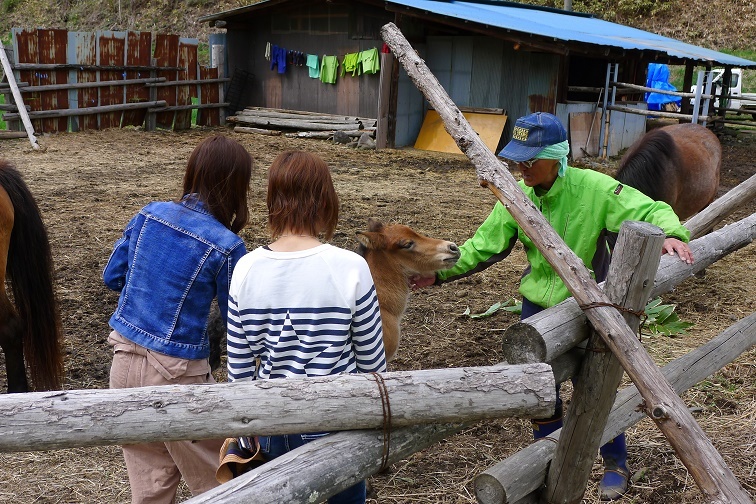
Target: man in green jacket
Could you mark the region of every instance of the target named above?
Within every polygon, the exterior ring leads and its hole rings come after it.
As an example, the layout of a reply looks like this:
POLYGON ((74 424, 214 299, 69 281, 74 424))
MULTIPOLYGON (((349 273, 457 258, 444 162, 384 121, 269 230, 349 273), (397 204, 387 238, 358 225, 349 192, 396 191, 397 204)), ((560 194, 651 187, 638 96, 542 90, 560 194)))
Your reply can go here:
MULTIPOLYGON (((535 113, 516 120, 512 139, 498 155, 515 162, 523 175, 519 185, 569 247, 583 262, 598 282, 605 280, 609 265, 610 251, 606 242, 607 233, 617 233, 624 220, 645 221, 661 228, 667 235, 661 252, 677 256, 691 265, 693 257, 687 244, 690 234, 667 203, 652 200, 639 191, 597 171, 568 167, 567 160, 569 149, 566 130, 557 117, 547 113, 535 113)), ((437 272, 435 277, 411 278, 413 288, 456 280, 480 271, 507 257, 518 239, 523 243, 529 264, 522 277, 519 290, 523 298, 521 319, 525 319, 544 309, 555 305, 572 296, 561 279, 501 203, 497 202, 490 214, 473 236, 460 247, 461 257, 453 268, 437 272)), ((627 454, 624 433, 600 448, 605 470, 600 486, 602 500, 615 500, 626 492, 629 473, 626 462, 627 454)), ((562 408, 558 385, 556 414, 548 419, 533 420, 534 438, 539 439, 562 427, 562 408)))

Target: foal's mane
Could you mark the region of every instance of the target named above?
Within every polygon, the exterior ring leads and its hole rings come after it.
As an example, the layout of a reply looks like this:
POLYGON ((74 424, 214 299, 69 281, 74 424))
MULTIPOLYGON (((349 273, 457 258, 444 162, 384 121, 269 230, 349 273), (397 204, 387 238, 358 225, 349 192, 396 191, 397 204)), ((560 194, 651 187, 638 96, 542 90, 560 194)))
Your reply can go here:
POLYGON ((622 159, 615 178, 620 181, 642 192, 654 200, 664 200, 666 196, 664 192, 667 186, 665 182, 670 180, 673 174, 675 160, 678 159, 678 148, 672 135, 662 129, 655 129, 644 135, 625 155, 622 159))

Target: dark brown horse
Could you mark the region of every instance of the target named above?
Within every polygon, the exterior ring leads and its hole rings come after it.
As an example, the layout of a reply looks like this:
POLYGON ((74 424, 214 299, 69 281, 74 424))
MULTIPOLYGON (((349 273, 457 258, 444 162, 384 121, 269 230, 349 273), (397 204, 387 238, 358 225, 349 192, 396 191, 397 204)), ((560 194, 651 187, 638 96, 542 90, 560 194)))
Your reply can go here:
POLYGON ((615 178, 622 182, 643 192, 654 200, 668 202, 680 219, 684 220, 703 209, 714 200, 719 184, 722 151, 720 143, 716 135, 704 126, 688 123, 667 126, 651 130, 633 144, 622 158, 615 178))
POLYGON ((8 392, 27 392, 29 388, 24 362, 28 365, 33 386, 37 390, 52 390, 61 388, 63 373, 60 321, 57 302, 53 287, 53 272, 51 252, 45 228, 37 205, 19 172, 8 162, 0 159, 0 344, 5 356, 8 388, 8 392), (5 290, 6 276, 11 286, 13 303, 9 298, 5 290))

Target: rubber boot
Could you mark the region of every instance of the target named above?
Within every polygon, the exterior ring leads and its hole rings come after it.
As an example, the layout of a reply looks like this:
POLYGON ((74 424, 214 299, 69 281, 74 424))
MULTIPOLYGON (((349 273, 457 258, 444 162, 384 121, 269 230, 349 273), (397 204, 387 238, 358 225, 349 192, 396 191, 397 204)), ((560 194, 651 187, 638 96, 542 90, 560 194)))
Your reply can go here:
POLYGON ((534 441, 545 437, 563 427, 563 414, 562 403, 560 399, 557 399, 557 404, 555 409, 555 413, 552 417, 545 419, 532 419, 531 423, 533 431, 534 441))
POLYGON ((627 451, 625 434, 622 433, 601 447, 600 450, 604 465, 604 474, 599 486, 601 501, 607 501, 616 500, 626 493, 628 486, 629 471, 627 465, 627 451))

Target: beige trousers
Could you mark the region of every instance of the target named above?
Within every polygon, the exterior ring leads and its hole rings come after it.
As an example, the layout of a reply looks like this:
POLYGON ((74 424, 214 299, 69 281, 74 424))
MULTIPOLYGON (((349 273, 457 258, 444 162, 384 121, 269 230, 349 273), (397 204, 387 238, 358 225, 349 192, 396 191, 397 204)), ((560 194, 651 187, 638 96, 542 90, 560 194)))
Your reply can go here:
MULTIPOLYGON (((219 461, 219 453, 223 440, 157 442, 122 446, 130 484, 133 504, 172 504, 175 500, 181 477, 185 479, 193 495, 197 495, 218 485, 215 474, 219 461)), ((171 357, 150 351, 129 341, 113 330, 108 340, 115 350, 110 376, 110 388, 126 388, 158 385, 215 383, 207 360, 189 360, 171 357)))

